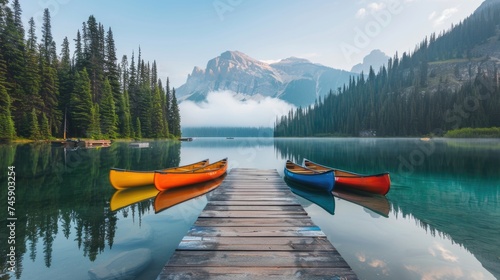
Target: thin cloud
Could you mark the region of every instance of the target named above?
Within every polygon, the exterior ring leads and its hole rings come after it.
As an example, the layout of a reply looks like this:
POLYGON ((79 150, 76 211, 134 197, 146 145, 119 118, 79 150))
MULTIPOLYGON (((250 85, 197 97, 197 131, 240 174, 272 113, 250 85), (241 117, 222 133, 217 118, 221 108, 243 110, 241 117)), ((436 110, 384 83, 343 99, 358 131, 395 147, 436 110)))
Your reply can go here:
POLYGON ((435 18, 434 20, 433 21, 434 26, 439 26, 443 24, 447 20, 453 16, 454 14, 458 12, 458 8, 456 7, 452 8, 449 8, 442 11, 440 15, 436 18, 435 17, 436 15, 437 14, 432 15, 432 18, 435 18))
POLYGON ((454 263, 458 261, 458 257, 455 255, 441 244, 436 242, 435 242, 433 247, 428 248, 429 253, 433 256, 435 257, 439 257, 444 260, 449 262, 453 262, 454 263))
POLYGON ((271 64, 276 63, 281 61, 281 59, 270 59, 266 60, 259 60, 259 61, 267 64, 271 64))
POLYGON ((368 4, 367 3, 366 7, 360 8, 356 13, 356 18, 361 19, 365 18, 368 14, 373 13, 375 13, 386 8, 386 4, 383 2, 372 2, 368 4))
POLYGON ((364 8, 362 8, 358 10, 356 14, 356 18, 364 18, 366 16, 367 12, 368 11, 364 8))
POLYGON ((374 3, 370 3, 368 6, 371 12, 374 12, 379 11, 385 8, 386 7, 385 3, 380 3, 372 2, 374 3))
POLYGON ((437 13, 438 12, 434 11, 429 15, 428 19, 430 20, 434 19, 437 13))
POLYGON ((276 117, 280 117, 288 113, 294 106, 280 99, 268 97, 263 97, 259 100, 240 99, 236 93, 229 91, 219 91, 217 92, 210 92, 207 96, 206 101, 198 103, 190 101, 183 101, 179 106, 181 117, 181 125, 184 127, 204 127, 208 126, 227 127, 273 127, 276 117))

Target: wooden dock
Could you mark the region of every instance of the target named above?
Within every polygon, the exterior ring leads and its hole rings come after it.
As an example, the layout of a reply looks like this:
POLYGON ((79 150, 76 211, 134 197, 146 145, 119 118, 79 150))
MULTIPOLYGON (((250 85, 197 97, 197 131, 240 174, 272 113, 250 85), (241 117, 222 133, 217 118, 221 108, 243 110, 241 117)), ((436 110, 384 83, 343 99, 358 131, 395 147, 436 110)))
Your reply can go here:
POLYGON ((185 236, 157 279, 161 280, 172 279, 337 279, 357 279, 356 275, 342 257, 327 239, 323 232, 315 225, 276 170, 232 169, 220 187, 214 191, 198 219, 185 236))

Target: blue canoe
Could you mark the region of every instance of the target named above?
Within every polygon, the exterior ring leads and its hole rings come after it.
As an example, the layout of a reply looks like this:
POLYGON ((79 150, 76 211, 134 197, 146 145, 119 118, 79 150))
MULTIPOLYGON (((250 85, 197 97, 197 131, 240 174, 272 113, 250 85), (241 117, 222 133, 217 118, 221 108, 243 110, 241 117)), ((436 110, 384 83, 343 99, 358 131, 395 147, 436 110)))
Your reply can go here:
POLYGON ((335 179, 333 170, 322 172, 316 171, 296 164, 288 160, 287 161, 285 166, 284 173, 285 177, 291 180, 302 184, 306 184, 315 188, 330 192, 334 189, 335 179))

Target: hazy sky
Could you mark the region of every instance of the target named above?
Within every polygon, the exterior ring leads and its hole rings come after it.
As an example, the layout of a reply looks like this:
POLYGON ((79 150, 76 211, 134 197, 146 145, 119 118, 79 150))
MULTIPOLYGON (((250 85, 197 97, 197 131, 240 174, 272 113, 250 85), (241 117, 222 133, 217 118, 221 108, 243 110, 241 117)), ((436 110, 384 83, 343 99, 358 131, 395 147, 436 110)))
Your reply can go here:
POLYGON ((156 59, 162 80, 168 76, 175 87, 182 85, 195 65, 205 68, 207 61, 227 50, 238 50, 260 60, 275 61, 292 56, 301 57, 330 67, 349 70, 373 49, 380 49, 391 57, 397 52, 411 51, 418 42, 431 33, 446 29, 468 16, 481 4, 482 0, 381 0, 373 1, 359 0, 355 1, 347 0, 275 0, 271 1, 243 0, 185 0, 159 1, 106 0, 20 0, 26 29, 29 17, 34 17, 39 34, 43 9, 49 8, 52 18, 52 31, 59 51, 63 39, 66 35, 72 44, 78 30, 91 14, 107 28, 111 27, 114 33, 119 59, 125 54, 129 56, 141 46, 143 58, 150 61, 156 59))

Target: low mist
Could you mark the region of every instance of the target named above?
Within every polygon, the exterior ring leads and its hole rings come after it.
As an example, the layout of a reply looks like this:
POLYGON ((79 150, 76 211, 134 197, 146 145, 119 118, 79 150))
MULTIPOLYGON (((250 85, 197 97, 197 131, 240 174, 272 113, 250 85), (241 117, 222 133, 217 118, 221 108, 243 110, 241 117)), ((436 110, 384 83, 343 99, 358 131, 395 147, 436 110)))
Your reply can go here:
POLYGON ((273 127, 277 116, 280 117, 288 113, 294 106, 282 100, 275 98, 265 97, 260 100, 238 100, 236 92, 228 91, 209 92, 205 101, 196 103, 192 101, 184 101, 179 104, 181 119, 181 125, 184 127, 201 127, 206 126, 229 127, 273 127))

